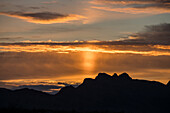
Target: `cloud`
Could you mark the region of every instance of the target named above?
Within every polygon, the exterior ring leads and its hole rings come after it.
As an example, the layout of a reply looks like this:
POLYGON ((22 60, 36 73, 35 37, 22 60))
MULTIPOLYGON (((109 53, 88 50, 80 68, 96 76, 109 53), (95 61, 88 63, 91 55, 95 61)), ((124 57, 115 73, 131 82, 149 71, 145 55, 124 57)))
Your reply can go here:
MULTIPOLYGON (((101 44, 99 45, 92 44, 88 44, 89 46, 91 45, 93 47, 89 47, 86 45, 82 43, 81 46, 80 46, 75 43, 74 42, 72 46, 70 42, 70 45, 68 46, 64 46, 64 42, 63 44, 62 42, 63 46, 59 45, 55 45, 57 43, 54 43, 54 45, 52 43, 50 44, 45 43, 45 46, 42 42, 39 46, 39 44, 34 44, 28 45, 25 43, 19 43, 23 45, 14 45, 4 46, 0 46, 0 51, 3 52, 28 52, 32 53, 47 52, 52 52, 64 54, 68 54, 74 52, 85 52, 100 53, 117 54, 133 54, 140 55, 157 56, 161 56, 163 55, 170 56, 170 52, 168 50, 170 49, 159 49, 162 47, 160 44, 159 48, 154 48, 157 46, 151 46, 147 45, 140 48, 138 47, 140 46, 133 46, 132 43, 136 43, 138 44, 143 43, 143 40, 140 40, 136 39, 136 42, 134 42, 131 40, 127 40, 127 42, 123 41, 119 41, 116 43, 120 43, 123 44, 124 42, 124 45, 120 46, 119 48, 118 45, 108 45, 108 47, 106 47, 100 46, 102 45, 106 45, 109 44, 109 42, 102 41, 95 44, 101 44), (126 47, 128 47, 129 48, 125 48, 125 45, 129 44, 128 43, 132 45, 126 47)), ((110 44, 114 44, 116 42, 113 41, 112 43, 111 41, 110 44)), ((166 47, 167 46, 163 47, 166 48, 166 47)))
POLYGON ((69 86, 72 85, 74 87, 78 87, 76 86, 80 85, 80 83, 76 83, 72 84, 64 82, 59 82, 57 83, 65 86, 69 86))
POLYGON ((1 82, 0 80, 0 88, 9 88, 14 87, 5 83, 7 82, 1 82))
MULTIPOLYGON (((53 48, 53 46, 58 46, 61 47, 63 46, 64 47, 60 49, 71 50, 69 47, 72 47, 70 46, 74 45, 78 47, 78 45, 113 45, 113 46, 116 45, 159 45, 163 46, 163 45, 167 46, 170 45, 170 27, 170 23, 163 23, 161 24, 153 25, 149 25, 145 26, 143 30, 136 33, 133 33, 126 37, 122 39, 113 41, 112 40, 108 41, 93 40, 85 41, 80 41, 76 40, 74 41, 54 41, 50 40, 46 41, 30 41, 28 40, 15 43, 0 43, 0 46, 4 46, 4 47, 9 45, 13 46, 13 49, 18 46, 21 46, 22 48, 22 45, 33 46, 38 45, 42 46, 43 45, 52 45, 52 46, 48 46, 50 50, 50 47, 53 48), (68 48, 67 47, 68 45, 68 48)), ((74 31, 71 29, 62 29, 61 27, 61 31, 67 30, 70 31, 74 31)), ((57 48, 56 49, 57 51, 57 48)))
POLYGON ((11 17, 13 17, 26 20, 28 22, 40 24, 46 24, 61 23, 68 23, 72 21, 85 19, 85 17, 80 15, 72 14, 67 15, 63 14, 56 13, 46 12, 31 13, 21 12, 0 12, 0 15, 5 15, 11 17))
POLYGON ((46 41, 25 41, 14 43, 0 43, 0 51, 5 52, 36 52, 34 53, 43 52, 50 52, 63 53, 82 52, 104 53, 115 54, 130 54, 158 56, 165 55, 170 56, 170 51, 169 53, 170 47, 170 25, 169 23, 165 23, 163 24, 146 26, 144 30, 137 33, 134 33, 130 35, 123 39, 114 41, 101 41, 97 40, 85 41, 69 41, 65 42, 51 41, 52 40, 46 41))
POLYGON ((169 23, 165 23, 163 24, 146 26, 144 30, 137 33, 132 34, 123 39, 114 41, 100 41, 96 40, 86 41, 75 41, 69 42, 71 41, 66 42, 50 41, 52 40, 46 41, 26 41, 14 43, 0 43, 0 51, 3 52, 28 52, 32 53, 47 52, 63 53, 68 54, 74 52, 87 52, 98 53, 119 54, 131 54, 149 56, 161 56, 165 55, 166 56, 170 56, 170 29, 170 25, 169 23))
MULTIPOLYGON (((95 0, 90 3, 103 4, 125 4, 123 5, 132 4, 138 4, 140 5, 145 4, 143 5, 151 4, 155 4, 159 5, 157 4, 163 5, 167 5, 168 6, 170 2, 169 0, 95 0)), ((168 8, 170 8, 169 6, 168 8)))
POLYGON ((104 10, 109 11, 121 12, 126 13, 138 14, 141 13, 158 14, 163 13, 170 13, 170 1, 168 0, 96 0, 89 2, 92 4, 96 6, 92 6, 92 8, 104 10))
POLYGON ((170 45, 170 31, 169 33, 170 29, 170 24, 168 23, 163 23, 165 24, 154 25, 146 26, 144 30, 135 34, 130 35, 128 39, 125 39, 121 41, 123 42, 130 43, 134 43, 134 44, 136 43, 141 44, 139 43, 144 44, 155 44, 166 45, 170 45))
POLYGON ((170 10, 163 9, 153 8, 142 9, 134 8, 117 8, 103 7, 93 6, 90 8, 100 9, 101 10, 110 11, 119 12, 126 13, 137 14, 142 13, 155 14, 166 13, 170 13, 170 10))

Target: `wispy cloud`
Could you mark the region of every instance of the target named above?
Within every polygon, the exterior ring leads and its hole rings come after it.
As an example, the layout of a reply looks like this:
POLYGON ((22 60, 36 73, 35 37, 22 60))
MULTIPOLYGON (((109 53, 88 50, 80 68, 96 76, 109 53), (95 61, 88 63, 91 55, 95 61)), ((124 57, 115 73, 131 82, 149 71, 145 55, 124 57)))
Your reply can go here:
POLYGON ((136 8, 115 8, 105 7, 95 6, 90 7, 93 8, 103 10, 110 11, 119 12, 126 13, 137 14, 141 13, 148 14, 155 14, 166 13, 170 13, 170 10, 165 9, 151 8, 142 9, 136 8))
POLYGON ((170 13, 170 2, 167 0, 163 1, 165 0, 93 0, 95 1, 91 1, 89 2, 95 6, 92 6, 92 8, 103 10, 110 11, 118 12, 129 13, 135 14, 144 13, 155 14, 166 13, 170 13))
POLYGON ((163 8, 163 6, 167 6, 168 9, 169 7, 168 6, 170 2, 169 0, 92 0, 94 1, 90 1, 90 3, 99 4, 125 4, 123 5, 132 4, 139 4, 140 5, 145 4, 143 5, 151 4, 155 4, 156 6, 156 4, 161 6, 161 4, 163 8))
POLYGON ((41 12, 35 13, 19 12, 0 12, 0 15, 5 15, 11 17, 13 17, 25 20, 28 22, 40 24, 46 24, 61 23, 68 23, 72 21, 80 20, 85 19, 85 17, 80 15, 72 14, 68 14, 68 15, 56 13, 48 12, 41 12))

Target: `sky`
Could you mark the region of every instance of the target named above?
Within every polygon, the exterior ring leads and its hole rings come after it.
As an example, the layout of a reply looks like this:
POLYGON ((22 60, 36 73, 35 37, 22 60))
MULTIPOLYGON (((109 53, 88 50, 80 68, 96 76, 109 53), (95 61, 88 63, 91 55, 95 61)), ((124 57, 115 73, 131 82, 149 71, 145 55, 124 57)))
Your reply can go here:
POLYGON ((69 85, 77 86, 82 82, 84 78, 93 78, 100 72, 105 72, 110 74, 127 72, 131 76, 136 79, 156 80, 165 84, 170 80, 170 36, 170 0, 35 0, 0 0, 0 87, 15 89, 20 88, 30 88, 51 93, 55 93, 62 87, 69 85))

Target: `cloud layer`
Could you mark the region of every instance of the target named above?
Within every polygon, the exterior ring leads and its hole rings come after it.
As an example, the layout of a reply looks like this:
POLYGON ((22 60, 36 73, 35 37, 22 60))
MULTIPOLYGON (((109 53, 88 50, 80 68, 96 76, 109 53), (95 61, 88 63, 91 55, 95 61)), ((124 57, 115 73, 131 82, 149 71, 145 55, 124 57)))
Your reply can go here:
POLYGON ((170 25, 169 23, 166 23, 157 25, 146 26, 144 30, 135 34, 130 35, 128 39, 123 40, 123 42, 129 43, 150 44, 168 45, 170 45, 170 25))
POLYGON ((13 17, 26 20, 28 22, 40 24, 45 24, 60 23, 69 23, 69 22, 78 20, 85 19, 85 17, 80 15, 72 14, 67 15, 63 14, 48 12, 41 12, 35 13, 19 12, 0 12, 0 15, 5 15, 11 17, 13 17))
POLYGON ((132 54, 158 56, 165 55, 170 56, 170 31, 170 25, 169 23, 165 23, 163 24, 146 26, 144 30, 140 32, 129 35, 128 37, 121 40, 113 41, 100 41, 96 40, 88 41, 82 41, 64 42, 50 41, 52 40, 46 41, 34 41, 26 41, 15 43, 1 43, 0 46, 0 51, 5 52, 55 52, 60 53, 81 52, 92 52, 99 53, 120 54, 132 54))
POLYGON ((92 8, 104 10, 109 11, 121 12, 126 13, 130 13, 134 14, 143 13, 155 14, 166 13, 170 13, 170 1, 168 0, 95 0, 91 2, 89 2, 95 5, 96 5, 98 6, 93 6, 92 8))

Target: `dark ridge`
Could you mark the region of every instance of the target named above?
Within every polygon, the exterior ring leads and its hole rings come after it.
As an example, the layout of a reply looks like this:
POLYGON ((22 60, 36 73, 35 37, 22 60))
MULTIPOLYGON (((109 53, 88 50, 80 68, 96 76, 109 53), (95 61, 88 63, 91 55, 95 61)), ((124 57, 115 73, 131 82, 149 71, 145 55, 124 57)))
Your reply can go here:
POLYGON ((68 95, 69 93, 74 91, 76 89, 71 85, 69 86, 67 86, 61 89, 57 94, 58 95, 68 95))
POLYGON ((85 78, 82 84, 88 84, 94 81, 94 79, 90 78, 85 78))
POLYGON ((35 91, 36 93, 36 90, 27 88, 23 88, 21 89, 17 89, 13 91, 18 92, 34 92, 35 91))
POLYGON ((123 73, 119 75, 119 79, 120 78, 123 80, 132 80, 132 79, 127 73, 123 73))
POLYGON ((12 92, 13 91, 5 88, 0 88, 0 99, 2 95, 2 97, 6 97, 9 96, 12 92))
POLYGON ((9 92, 11 92, 11 90, 4 88, 0 88, 0 93, 9 92))
POLYGON ((167 84, 168 87, 170 87, 170 80, 167 84))
POLYGON ((99 80, 106 80, 111 78, 111 76, 105 73, 99 73, 97 77, 94 79, 99 80))
POLYGON ((117 78, 118 78, 117 72, 116 74, 115 72, 112 76, 112 77, 117 78))
MULTIPOLYGON (((24 109, 15 109, 11 108, 13 109, 0 109, 1 113, 102 113, 98 111, 90 112, 80 112, 73 110, 69 111, 61 110, 63 111, 59 110, 46 110, 42 109, 36 110, 37 109, 32 110, 24 109)), ((114 113, 125 113, 123 112, 111 112, 114 113)), ((101 112, 104 113, 109 113, 107 111, 105 112, 101 112)))
POLYGON ((40 91, 39 91, 32 89, 27 88, 23 88, 21 89, 17 89, 13 91, 17 94, 21 94, 32 95, 42 94, 40 95, 50 95, 50 94, 40 91))
POLYGON ((123 73, 118 76, 116 73, 112 76, 105 73, 99 73, 95 79, 89 78, 84 79, 83 83, 79 85, 79 86, 75 88, 72 86, 67 86, 63 88, 55 95, 50 95, 46 93, 26 88, 12 91, 4 88, 0 88, 0 109, 18 109, 35 110, 39 110, 43 109, 49 111, 49 110, 60 111, 65 111, 72 112, 70 111, 83 112, 103 112, 112 113, 116 112, 133 113, 170 113, 169 107, 170 97, 170 92, 169 88, 170 82, 166 85, 160 82, 143 80, 133 79, 126 73, 123 73))

